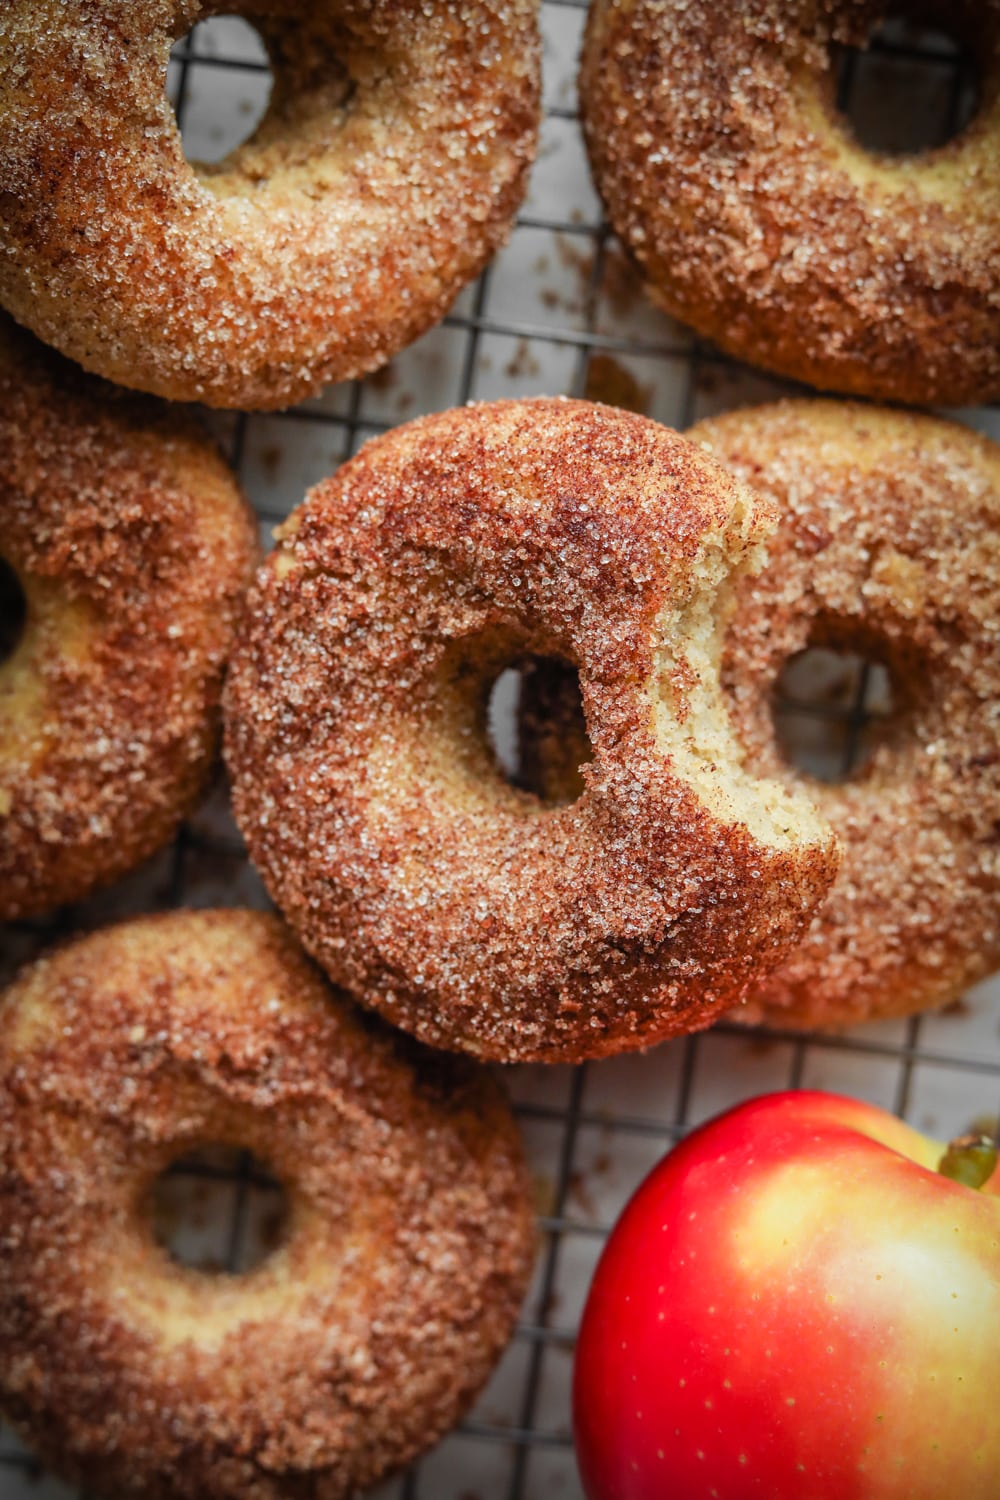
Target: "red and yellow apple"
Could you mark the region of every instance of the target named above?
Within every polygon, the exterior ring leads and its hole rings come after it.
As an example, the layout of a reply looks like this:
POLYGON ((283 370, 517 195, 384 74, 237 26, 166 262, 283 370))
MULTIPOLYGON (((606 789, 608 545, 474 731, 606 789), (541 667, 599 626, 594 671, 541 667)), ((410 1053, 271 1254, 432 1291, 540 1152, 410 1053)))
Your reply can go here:
POLYGON ((1000 1171, 988 1143, 956 1145, 941 1172, 945 1148, 875 1107, 832 1095, 804 1091, 775 1094, 739 1106, 693 1132, 653 1170, 619 1219, 595 1273, 578 1340, 574 1378, 574 1427, 580 1468, 589 1500, 996 1500, 1000 1495, 1000 1171))

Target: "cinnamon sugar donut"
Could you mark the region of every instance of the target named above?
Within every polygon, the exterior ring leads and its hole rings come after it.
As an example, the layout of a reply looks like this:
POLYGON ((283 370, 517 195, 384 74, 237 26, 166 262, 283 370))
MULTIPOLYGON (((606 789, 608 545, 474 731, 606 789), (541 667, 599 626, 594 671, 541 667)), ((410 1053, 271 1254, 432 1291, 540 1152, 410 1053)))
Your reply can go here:
POLYGON ((164 83, 170 46, 199 20, 235 9, 223 0, 5 0, 0 27, 0 301, 21 321, 83 365, 117 382, 171 398, 239 408, 278 408, 377 367, 442 317, 461 287, 482 269, 509 231, 534 153, 539 107, 537 0, 472 0, 442 6, 417 0, 250 0, 236 8, 260 30, 274 71, 270 107, 253 136, 215 167, 187 163, 164 83))
POLYGON ((980 110, 968 129, 944 148, 908 158, 870 153, 857 142, 834 103, 833 45, 837 42, 865 46, 873 28, 899 7, 875 0, 593 0, 580 79, 583 124, 595 177, 615 230, 637 258, 656 302, 739 358, 822 388, 912 403, 977 404, 1000 395, 1000 0, 913 0, 906 15, 939 23, 965 40, 981 65, 980 110))
POLYGON ((530 1268, 534 1230, 521 1149, 508 1107, 490 1077, 465 1063, 432 1055, 367 1017, 325 986, 276 919, 247 912, 186 912, 141 920, 89 936, 35 963, 13 984, 0 1009, 0 1407, 59 1473, 102 1494, 151 1500, 284 1500, 291 1495, 345 1500, 429 1447, 460 1417, 488 1376, 513 1327, 530 1268), (213 1275, 181 1266, 156 1244, 146 1204, 155 1179, 174 1162, 209 1144, 239 1146, 271 1166, 290 1204, 284 1241, 260 1267, 242 1276, 213 1275))
POLYGON ((851 404, 792 402, 719 417, 695 428, 690 435, 783 512, 764 573, 740 589, 725 648, 724 681, 751 773, 802 786, 802 776, 783 764, 770 711, 773 690, 785 662, 811 645, 853 651, 889 667, 895 708, 868 763, 844 784, 809 783, 808 790, 839 835, 846 852, 838 879, 800 946, 773 973, 752 985, 746 1017, 799 1026, 841 1027, 869 1018, 907 1014, 952 1001, 970 985, 1000 967, 1000 448, 957 424, 851 404))
POLYGON ((227 689, 227 753, 238 820, 272 894, 309 950, 337 982, 425 1041, 498 1059, 573 1059, 623 1051, 706 1024, 794 941, 830 882, 838 859, 832 839, 805 799, 743 775, 719 695, 718 656, 733 576, 758 566, 773 512, 684 439, 644 418, 580 402, 540 400, 485 404, 423 418, 373 441, 309 498, 280 531, 280 545, 258 577, 227 689), (582 796, 556 810, 504 781, 485 735, 487 704, 493 679, 524 655, 555 656, 578 668, 593 754, 582 796))
POLYGON ((125 873, 167 841, 204 786, 216 751, 222 671, 258 552, 256 524, 227 465, 193 422, 91 380, 0 318, 0 616, 8 619, 6 644, 0 627, 0 920, 39 915, 125 873))

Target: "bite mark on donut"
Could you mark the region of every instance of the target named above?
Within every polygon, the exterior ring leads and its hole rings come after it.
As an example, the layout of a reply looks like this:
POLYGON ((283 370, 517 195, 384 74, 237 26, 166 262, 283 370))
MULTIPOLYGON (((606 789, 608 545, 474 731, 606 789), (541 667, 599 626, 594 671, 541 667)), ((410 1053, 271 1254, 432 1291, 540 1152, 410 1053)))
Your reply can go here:
POLYGON ((669 603, 658 617, 654 638, 655 672, 648 691, 652 700, 654 729, 660 749, 670 758, 678 775, 693 788, 716 816, 748 828, 754 837, 781 848, 794 848, 803 838, 821 841, 826 826, 804 794, 792 793, 778 782, 748 772, 744 750, 735 733, 721 685, 722 660, 727 629, 735 611, 740 583, 764 569, 768 543, 759 537, 749 507, 737 501, 727 531, 707 538, 693 566, 696 588, 682 604, 669 603))

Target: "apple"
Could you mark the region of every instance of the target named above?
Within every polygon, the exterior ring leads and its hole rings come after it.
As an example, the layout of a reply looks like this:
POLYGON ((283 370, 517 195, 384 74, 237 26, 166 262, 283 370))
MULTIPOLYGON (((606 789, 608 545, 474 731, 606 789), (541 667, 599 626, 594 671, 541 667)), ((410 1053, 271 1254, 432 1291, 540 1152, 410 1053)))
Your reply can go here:
POLYGON ((946 1148, 871 1105, 829 1094, 798 1091, 768 1095, 737 1107, 694 1131, 653 1170, 618 1220, 598 1265, 582 1320, 574 1368, 574 1431, 584 1488, 590 1500, 996 1500, 1000 1495, 1000 1176, 992 1143, 967 1139, 946 1148))

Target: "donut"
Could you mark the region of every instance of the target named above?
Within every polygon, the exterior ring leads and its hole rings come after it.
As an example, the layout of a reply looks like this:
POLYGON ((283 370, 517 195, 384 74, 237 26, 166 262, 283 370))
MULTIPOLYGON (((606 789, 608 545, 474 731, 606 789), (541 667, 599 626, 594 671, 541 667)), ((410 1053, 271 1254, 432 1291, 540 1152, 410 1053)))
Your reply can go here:
POLYGON ((822 389, 912 404, 972 405, 1000 396, 1000 0, 913 0, 906 15, 945 25, 981 64, 981 108, 968 128, 943 148, 907 158, 873 153, 862 147, 836 108, 833 56, 837 43, 866 47, 872 29, 900 8, 884 0, 627 0, 593 0, 579 75, 582 119, 594 178, 616 232, 637 262, 655 302, 733 356, 822 389))
POLYGON ((705 1025, 795 940, 828 887, 839 859, 834 840, 805 797, 744 777, 719 694, 718 651, 734 574, 758 566, 773 512, 688 441, 644 418, 582 402, 543 399, 472 406, 420 419, 376 439, 310 495, 279 531, 279 546, 256 579, 226 692, 226 752, 237 820, 272 896, 306 947, 336 982, 426 1042, 498 1060, 571 1060, 622 1051, 705 1025), (537 655, 577 669, 593 754, 581 797, 558 809, 505 781, 485 731, 491 684, 510 664, 537 655))
POLYGON ((144 399, 124 395, 81 373, 0 319, 0 619, 0 783, 0 920, 33 917, 80 898, 128 871, 166 842, 205 787, 216 754, 223 667, 258 554, 256 523, 227 465, 195 423, 144 399))
POLYGON ((0 1408, 57 1472, 100 1493, 146 1500, 346 1500, 429 1447, 455 1423, 484 1383, 511 1332, 530 1268, 534 1232, 519 1137, 499 1087, 472 1063, 429 1054, 329 990, 276 918, 248 911, 174 912, 94 933, 36 962, 14 983, 0 1011, 0 1408), (265 1262, 242 1276, 214 1274, 178 1264, 154 1239, 148 1205, 153 1184, 171 1164, 210 1144, 243 1147, 277 1174, 289 1202, 284 1238, 265 1262))
POLYGON ((950 1003, 1000 964, 1000 447, 955 423, 848 403, 795 401, 722 416, 695 426, 690 436, 783 512, 764 572, 741 587, 725 644, 723 682, 750 773, 803 786, 803 774, 784 764, 771 712, 774 691, 785 662, 809 647, 827 647, 883 663, 891 675, 893 708, 866 763, 842 784, 808 781, 807 790, 838 835, 845 853, 839 875, 800 945, 772 973, 753 982, 742 1018, 837 1030, 864 1020, 909 1014, 950 1003))
POLYGON ((274 84, 267 112, 252 137, 216 166, 187 163, 164 84, 170 47, 196 22, 233 9, 220 0, 6 0, 0 23, 0 303, 45 340, 99 375, 160 396, 244 409, 282 407, 379 366, 442 317, 462 286, 479 273, 509 232, 534 154, 539 112, 538 0, 464 0, 461 5, 428 5, 422 0, 248 0, 239 10, 259 31, 269 53, 274 84))

